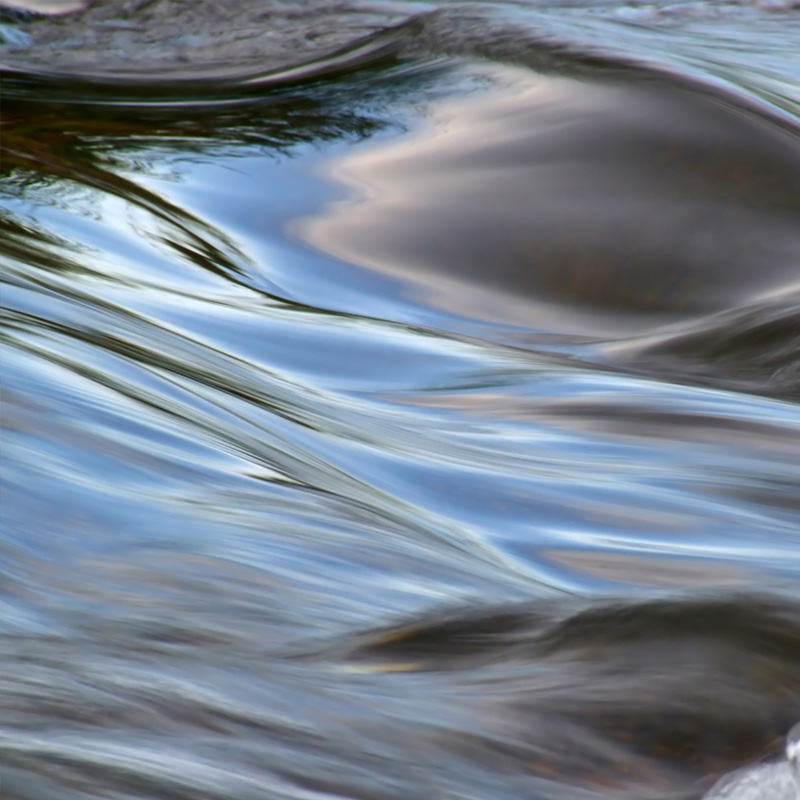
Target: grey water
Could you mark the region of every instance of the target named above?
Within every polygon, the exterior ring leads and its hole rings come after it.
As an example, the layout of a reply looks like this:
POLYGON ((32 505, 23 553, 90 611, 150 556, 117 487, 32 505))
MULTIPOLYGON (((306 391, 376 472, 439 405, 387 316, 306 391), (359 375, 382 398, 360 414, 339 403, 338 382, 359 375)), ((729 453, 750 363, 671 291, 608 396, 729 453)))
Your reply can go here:
POLYGON ((700 798, 729 772, 781 769, 785 735, 800 718, 800 8, 793 2, 665 3, 545 2, 107 2, 52 8, 24 2, 0 6, 1 92, 2 421, 0 531, 0 796, 9 800, 211 800, 700 798))

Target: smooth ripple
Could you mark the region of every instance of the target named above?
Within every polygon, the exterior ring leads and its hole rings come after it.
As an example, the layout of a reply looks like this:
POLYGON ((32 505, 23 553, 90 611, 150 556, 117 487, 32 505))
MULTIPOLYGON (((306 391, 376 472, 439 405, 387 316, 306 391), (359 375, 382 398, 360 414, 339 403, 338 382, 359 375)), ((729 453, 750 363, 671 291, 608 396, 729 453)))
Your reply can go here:
MULTIPOLYGON (((3 790, 10 800, 83 800, 111 793, 118 798, 416 798, 701 798, 725 773, 750 764, 779 764, 783 736, 800 716, 799 550, 800 418, 797 401, 797 82, 788 44, 796 15, 751 6, 560 7, 375 5, 358 12, 340 3, 319 7, 313 23, 294 5, 268 37, 232 37, 221 51, 192 28, 214 18, 182 17, 184 67, 162 71, 176 51, 167 26, 145 47, 149 27, 166 6, 153 3, 119 27, 119 7, 95 6, 78 26, 38 19, 16 25, 39 43, 12 45, 4 84, 3 191, 3 532, 0 538, 0 756, 3 790), (639 235, 650 256, 636 272, 598 295, 588 282, 515 281, 490 314, 491 285, 510 281, 467 248, 473 304, 445 291, 446 308, 418 290, 437 271, 460 280, 458 259, 442 257, 477 231, 507 224, 493 254, 534 238, 523 213, 535 204, 524 155, 554 151, 561 169, 577 151, 590 174, 603 161, 611 189, 635 184, 620 212, 623 248, 639 235), (730 251, 724 260, 712 246, 693 268, 701 286, 689 305, 667 257, 697 255, 680 234, 664 236, 659 191, 676 185, 677 205, 703 210, 697 194, 724 198, 737 224, 706 227, 730 251), (428 182, 412 193, 414 224, 389 213, 381 237, 403 229, 391 270, 308 246, 308 226, 328 219, 328 234, 361 249, 358 213, 382 216, 403 178, 428 182), (663 168, 630 170, 628 152, 640 149, 646 166, 666 136, 678 155, 663 168), (736 144, 715 171, 697 172, 721 140, 736 144), (710 20, 728 32, 712 60, 702 26, 710 20), (543 118, 576 125, 573 144, 540 128, 543 118), (410 281, 407 247, 438 258, 410 281), (772 42, 762 61, 734 54, 738 42, 772 42), (462 149, 437 149, 437 130, 461 131, 462 149), (388 156, 402 150, 403 175, 386 180, 388 156), (602 147, 580 130, 587 122, 607 125, 602 147), (380 191, 330 181, 344 169, 380 191), (525 202, 503 199, 501 188, 516 186, 525 202), (755 240, 758 259, 732 241, 755 240), (503 106, 508 127, 490 118, 503 106)), ((594 212, 566 210, 576 240, 590 241, 594 212)), ((537 200, 543 213, 567 194, 562 173, 537 200)), ((603 214, 612 206, 579 171, 578 182, 603 214)), ((264 20, 241 16, 236 24, 263 32, 264 20)))

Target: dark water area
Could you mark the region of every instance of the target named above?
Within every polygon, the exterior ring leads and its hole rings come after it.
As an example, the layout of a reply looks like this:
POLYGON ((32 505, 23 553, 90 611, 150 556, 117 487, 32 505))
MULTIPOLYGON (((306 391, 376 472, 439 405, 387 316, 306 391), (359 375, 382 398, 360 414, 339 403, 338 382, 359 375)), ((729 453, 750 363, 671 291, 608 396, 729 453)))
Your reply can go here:
POLYGON ((11 800, 323 800, 580 800, 799 797, 784 757, 784 738, 800 717, 800 63, 800 10, 791 2, 706 4, 199 2, 102 2, 55 16, 0 6, 3 67, 0 187, 3 418, 0 550, 0 798, 11 800), (763 764, 759 787, 728 795, 711 789, 722 775, 763 764))

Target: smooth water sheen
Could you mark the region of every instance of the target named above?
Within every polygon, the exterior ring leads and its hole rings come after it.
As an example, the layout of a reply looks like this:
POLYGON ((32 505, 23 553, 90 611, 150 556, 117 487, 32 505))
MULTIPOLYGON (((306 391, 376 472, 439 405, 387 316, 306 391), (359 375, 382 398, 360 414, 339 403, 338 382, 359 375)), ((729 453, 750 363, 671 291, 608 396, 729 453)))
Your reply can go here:
POLYGON ((800 718, 800 41, 800 12, 792 2, 711 4, 308 2, 270 0, 107 2, 51 18, 0 8, 4 74, 1 178, 3 492, 0 568, 0 794, 9 800, 417 800, 699 799, 732 770, 782 780, 784 736, 800 718))

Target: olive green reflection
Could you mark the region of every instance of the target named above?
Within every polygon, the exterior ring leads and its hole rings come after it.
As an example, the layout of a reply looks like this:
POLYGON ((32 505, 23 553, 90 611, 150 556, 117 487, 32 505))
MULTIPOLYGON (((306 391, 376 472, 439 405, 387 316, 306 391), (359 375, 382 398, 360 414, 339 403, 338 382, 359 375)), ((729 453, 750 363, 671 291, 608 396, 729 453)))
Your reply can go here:
POLYGON ((800 136, 790 127, 718 91, 651 74, 631 82, 585 81, 539 75, 503 67, 496 76, 504 85, 478 98, 441 104, 424 131, 350 155, 330 166, 333 178, 357 186, 357 199, 329 207, 323 216, 301 223, 302 235, 316 247, 353 263, 401 277, 416 299, 466 316, 593 334, 633 332, 661 323, 725 309, 800 281, 800 136))

